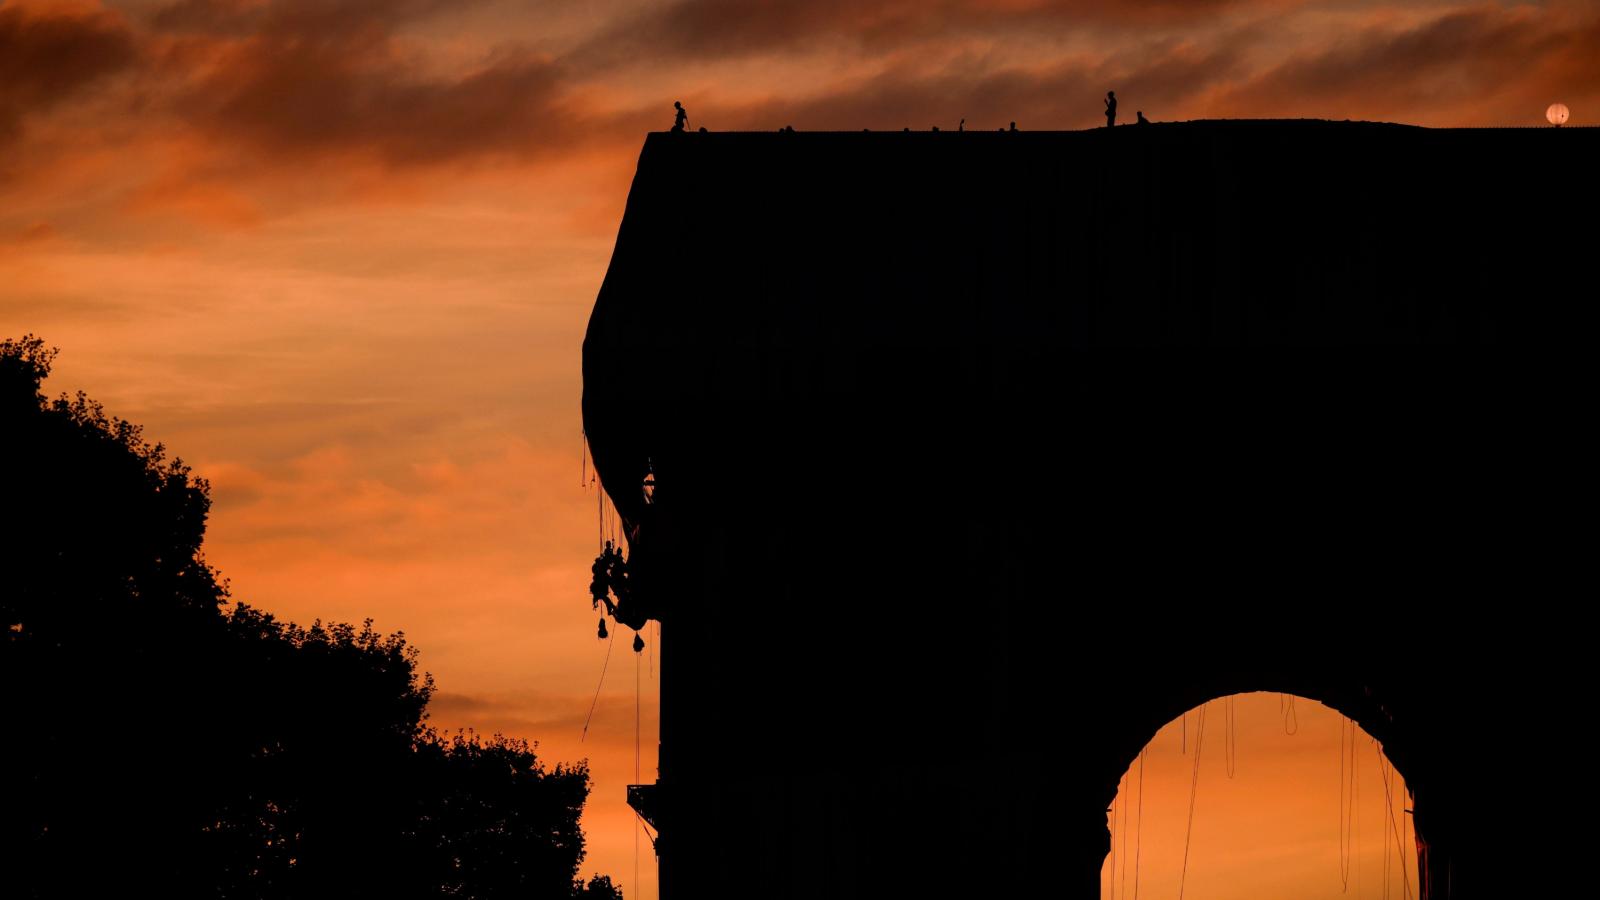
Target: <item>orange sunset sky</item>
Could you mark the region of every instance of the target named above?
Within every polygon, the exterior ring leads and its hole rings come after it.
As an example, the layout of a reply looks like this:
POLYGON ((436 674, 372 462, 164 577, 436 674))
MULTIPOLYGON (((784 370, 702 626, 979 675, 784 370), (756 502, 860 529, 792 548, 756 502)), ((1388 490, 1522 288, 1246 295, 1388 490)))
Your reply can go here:
MULTIPOLYGON (((1209 117, 1310 117, 1390 120, 1425 125, 1540 125, 1550 102, 1566 102, 1576 125, 1600 119, 1600 6, 1589 0, 1520 3, 1461 0, 381 0, 8 0, 0 3, 0 337, 34 332, 62 350, 48 392, 84 390, 181 456, 214 485, 207 553, 240 600, 297 621, 373 619, 383 631, 404 630, 439 683, 431 723, 536 739, 546 760, 590 759, 596 787, 585 816, 591 851, 583 871, 611 873, 635 898, 655 895, 647 843, 635 891, 633 817, 622 796, 634 770, 635 660, 619 645, 586 742, 578 741, 603 661, 585 588, 595 547, 595 495, 580 489, 580 347, 645 132, 670 127, 673 99, 687 106, 690 126, 715 130, 967 128, 1075 129, 1099 125, 1105 90, 1156 121, 1209 117)), ((1238 771, 1231 780, 1208 754, 1200 784, 1196 850, 1185 897, 1221 896, 1242 865, 1270 881, 1305 869, 1303 896, 1340 896, 1338 716, 1302 701, 1300 733, 1285 736, 1276 694, 1237 700, 1238 771), (1214 835, 1248 827, 1295 842, 1249 856, 1214 835), (1249 797, 1309 798, 1274 806, 1275 825, 1249 797)), ((1161 886, 1176 859, 1167 819, 1187 814, 1191 778, 1168 730, 1146 758, 1145 876, 1161 886)), ((1360 895, 1376 897, 1382 782, 1362 781, 1360 895)), ((653 779, 656 695, 649 652, 639 661, 644 779, 653 779)), ((1364 777, 1378 778, 1377 748, 1362 743, 1364 777)))

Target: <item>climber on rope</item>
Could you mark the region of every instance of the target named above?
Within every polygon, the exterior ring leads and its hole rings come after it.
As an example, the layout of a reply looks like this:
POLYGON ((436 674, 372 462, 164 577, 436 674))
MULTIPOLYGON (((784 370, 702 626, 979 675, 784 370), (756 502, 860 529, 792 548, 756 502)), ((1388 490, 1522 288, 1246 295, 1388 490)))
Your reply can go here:
POLYGON ((615 554, 611 541, 606 541, 604 549, 591 566, 592 579, 590 589, 592 597, 592 608, 597 608, 601 602, 605 603, 608 613, 614 615, 615 607, 608 595, 614 588, 612 570, 615 564, 615 554))
POLYGON ((616 598, 617 603, 620 607, 628 599, 629 587, 627 565, 619 549, 618 550, 612 553, 607 579, 611 592, 616 598))

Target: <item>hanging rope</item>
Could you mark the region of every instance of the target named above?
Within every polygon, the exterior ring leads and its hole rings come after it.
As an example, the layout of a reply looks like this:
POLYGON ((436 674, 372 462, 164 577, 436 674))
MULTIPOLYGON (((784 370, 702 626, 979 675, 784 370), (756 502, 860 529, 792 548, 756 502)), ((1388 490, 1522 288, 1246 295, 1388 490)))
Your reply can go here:
MULTIPOLYGON (((1382 877, 1382 900, 1389 900, 1390 862, 1389 842, 1386 837, 1382 842, 1384 849, 1382 877)), ((1385 788, 1385 800, 1386 810, 1391 808, 1391 788, 1388 768, 1380 752, 1379 757, 1379 772, 1385 788)))
POLYGON ((1117 798, 1110 804, 1112 828, 1112 841, 1110 841, 1110 898, 1117 900, 1117 851, 1122 850, 1122 858, 1128 858, 1128 802, 1126 802, 1126 790, 1128 790, 1128 773, 1123 772, 1122 781, 1117 782, 1117 798), (1117 840, 1117 831, 1122 831, 1122 841, 1117 840))
POLYGON ((1225 698, 1225 711, 1227 730, 1225 738, 1225 759, 1226 773, 1229 780, 1234 777, 1236 769, 1237 746, 1236 729, 1236 715, 1233 695, 1225 698))
POLYGON ((640 711, 641 705, 640 676, 640 661, 636 653, 636 685, 635 708, 635 737, 634 784, 641 784, 641 748, 640 729, 641 719, 640 711))
POLYGON ((1142 848, 1142 803, 1144 762, 1148 747, 1141 750, 1139 758, 1139 775, 1138 779, 1139 791, 1138 814, 1136 826, 1136 845, 1134 883, 1134 900, 1138 900, 1139 884, 1139 869, 1140 855, 1142 848))
MULTIPOLYGON (((1123 804, 1124 814, 1124 819, 1122 839, 1123 844, 1121 874, 1122 898, 1127 896, 1127 857, 1128 829, 1126 820, 1128 809, 1130 805, 1129 801, 1125 799, 1123 804)), ((1123 778, 1124 794, 1128 785, 1128 778, 1126 773, 1123 778)))
POLYGON ((635 810, 636 818, 645 836, 651 843, 653 850, 655 847, 660 833, 655 831, 637 810, 635 810))
POLYGON ((597 704, 607 671, 612 648, 616 632, 613 630, 609 641, 600 679, 580 737, 580 743, 584 740, 597 704))
POLYGON ((1346 778, 1346 751, 1345 747, 1346 719, 1341 716, 1339 723, 1340 730, 1339 761, 1340 768, 1338 788, 1339 796, 1339 857, 1341 881, 1343 892, 1348 892, 1349 869, 1348 834, 1346 801, 1348 794, 1346 778))
POLYGON ((1193 820, 1196 801, 1205 723, 1206 707, 1202 704, 1197 717, 1197 730, 1196 753, 1194 758, 1191 785, 1191 794, 1186 832, 1183 862, 1180 878, 1180 888, 1178 900, 1182 900, 1186 882, 1187 862, 1191 845, 1193 820))
MULTIPOLYGON (((1424 900, 1429 899, 1428 883, 1424 876, 1423 871, 1426 856, 1420 856, 1426 849, 1418 846, 1419 842, 1414 829, 1414 820, 1415 799, 1412 795, 1412 816, 1402 815, 1401 830, 1402 835, 1410 835, 1410 839, 1402 842, 1403 847, 1409 846, 1419 854, 1418 867, 1419 892, 1424 900)), ((1405 874, 1409 854, 1402 853, 1402 873, 1405 874)))
POLYGON ((587 488, 588 484, 587 463, 587 446, 586 431, 581 431, 581 438, 580 481, 580 488, 587 488))
MULTIPOLYGON (((639 784, 641 771, 640 762, 640 665, 639 655, 636 651, 636 681, 635 704, 635 739, 634 784, 639 784)), ((639 884, 638 872, 639 866, 639 835, 641 828, 636 825, 634 832, 634 878, 633 883, 635 887, 639 884)))
MULTIPOLYGON (((1396 820, 1391 795, 1393 791, 1394 772, 1392 762, 1386 766, 1380 765, 1380 769, 1384 774, 1386 809, 1396 843, 1397 851, 1401 866, 1403 894, 1407 899, 1411 896, 1411 892, 1407 868, 1407 858, 1401 829, 1396 820)), ((1387 839, 1385 845, 1385 883, 1387 896, 1388 865, 1387 839)), ((1380 752, 1380 763, 1387 762, 1380 752)))
POLYGON ((1108 874, 1107 885, 1107 900, 1115 900, 1116 852, 1117 824, 1117 802, 1114 797, 1113 804, 1110 810, 1111 816, 1110 830, 1111 834, 1111 852, 1107 869, 1108 874))
POLYGON ((1352 789, 1351 812, 1354 831, 1353 855, 1355 860, 1356 886, 1356 893, 1359 898, 1361 891, 1361 866, 1362 858, 1360 850, 1361 842, 1359 776, 1359 766, 1360 756, 1357 751, 1358 726, 1351 720, 1352 789))
POLYGON ((1286 712, 1284 721, 1286 734, 1293 735, 1297 733, 1298 729, 1298 724, 1297 713, 1295 707, 1295 697, 1291 694, 1287 699, 1286 712))
MULTIPOLYGON (((1435 871, 1431 864, 1431 849, 1428 843, 1421 840, 1415 829, 1414 817, 1408 825, 1412 840, 1416 843, 1419 849, 1418 868, 1419 892, 1422 900, 1433 900, 1436 893, 1434 886, 1436 882, 1435 871)), ((1454 869, 1447 867, 1446 878, 1446 889, 1444 893, 1445 900, 1451 900, 1452 893, 1451 878, 1454 869)))

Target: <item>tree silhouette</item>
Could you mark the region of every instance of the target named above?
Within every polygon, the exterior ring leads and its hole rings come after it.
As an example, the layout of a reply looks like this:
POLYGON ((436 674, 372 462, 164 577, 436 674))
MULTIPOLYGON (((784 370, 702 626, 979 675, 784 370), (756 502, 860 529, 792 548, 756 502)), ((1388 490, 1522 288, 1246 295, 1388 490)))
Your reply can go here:
POLYGON ((0 683, 8 737, 0 743, 0 893, 8 897, 78 897, 155 889, 163 895, 255 898, 328 896, 621 897, 607 878, 576 879, 585 844, 577 822, 590 787, 586 764, 544 766, 526 741, 461 734, 443 737, 424 724, 433 684, 403 637, 345 624, 298 626, 230 601, 226 585, 203 559, 202 542, 210 502, 207 482, 84 395, 47 400, 39 391, 56 353, 32 336, 0 343, 0 466, 6 474, 7 526, 0 544, 0 683))

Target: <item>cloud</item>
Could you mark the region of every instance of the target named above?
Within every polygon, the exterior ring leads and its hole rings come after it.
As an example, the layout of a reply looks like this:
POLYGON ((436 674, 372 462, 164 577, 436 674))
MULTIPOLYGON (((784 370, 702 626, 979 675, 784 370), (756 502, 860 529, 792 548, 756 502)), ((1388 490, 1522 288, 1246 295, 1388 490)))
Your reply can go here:
MULTIPOLYGON (((539 35, 547 20, 491 0, 145 0, 125 16, 95 8, 0 6, 0 177, 35 194, 74 192, 140 221, 256 229, 307 207, 407 201, 458 189, 464 178, 504 179, 604 165, 622 184, 643 132, 667 126, 672 98, 687 102, 692 125, 723 129, 953 127, 963 116, 971 127, 1069 128, 1098 125, 1103 91, 1115 88, 1129 114, 1140 108, 1156 120, 1240 116, 1396 119, 1433 125, 1524 122, 1560 98, 1580 117, 1600 103, 1600 16, 1586 3, 1509 6, 1282 0, 1086 0, 931 0, 779 0, 754 4, 728 0, 614 3, 584 31, 566 19, 559 40, 539 35)), ((45 201, 0 220, 0 234, 49 220, 65 235, 80 235, 82 223, 45 201)), ((613 229, 618 202, 595 204, 597 231, 613 229)))
POLYGON ((839 81, 811 95, 780 93, 730 104, 707 92, 689 104, 694 118, 714 129, 769 130, 789 123, 803 129, 950 128, 963 116, 970 127, 994 128, 1016 119, 1025 128, 1091 127, 1099 123, 1098 97, 1114 87, 1129 114, 1140 108, 1158 120, 1239 117, 1390 119, 1434 126, 1535 123, 1548 101, 1581 101, 1588 109, 1600 102, 1600 57, 1590 51, 1600 40, 1600 14, 1580 6, 1510 7, 1487 4, 1395 15, 1393 9, 1337 11, 1339 27, 1296 42, 1283 36, 1307 31, 1254 21, 1185 38, 1127 36, 1106 46, 1031 65, 1010 60, 993 51, 941 55, 932 43, 917 53, 901 53, 876 74, 839 81))
POLYGON ((560 72, 550 60, 512 51, 501 52, 475 70, 456 76, 427 77, 415 74, 379 35, 354 35, 343 41, 284 41, 267 37, 255 37, 234 53, 181 102, 187 118, 215 139, 245 144, 273 159, 291 160, 338 153, 363 153, 397 166, 499 154, 526 156, 549 147, 571 119, 557 100, 560 72))
POLYGON ((26 8, 8 6, 0 9, 0 147, 19 138, 25 117, 54 108, 84 94, 91 86, 133 65, 137 54, 134 36, 118 16, 100 10, 31 12, 26 8))
POLYGON ((389 29, 400 23, 428 17, 442 10, 458 10, 473 4, 474 0, 177 0, 155 10, 149 17, 150 23, 157 31, 222 35, 247 35, 257 33, 311 37, 322 35, 342 35, 358 29, 377 26, 389 29))
POLYGON ((1071 58, 1045 66, 1008 66, 993 69, 990 59, 966 58, 929 69, 909 60, 868 78, 804 98, 770 97, 754 103, 721 107, 710 101, 698 116, 720 128, 766 130, 790 123, 805 129, 926 129, 935 124, 949 130, 963 117, 971 128, 996 128, 1017 120, 1025 128, 1084 127, 1101 120, 1098 99, 1108 87, 1117 89, 1119 96, 1136 97, 1145 108, 1169 110, 1243 71, 1240 55, 1229 47, 1206 47, 1191 42, 1165 41, 1134 47, 1105 59, 1071 58))
POLYGON ((1382 119, 1391 117, 1435 124, 1504 124, 1544 110, 1536 98, 1579 93, 1593 97, 1600 82, 1600 57, 1592 51, 1600 40, 1600 13, 1569 15, 1565 9, 1485 5, 1450 11, 1412 27, 1371 26, 1343 36, 1328 46, 1261 72, 1218 96, 1215 107, 1227 115, 1287 115, 1291 109, 1305 116, 1382 119))
POLYGON ((178 73, 182 86, 172 104, 180 120, 212 140, 251 153, 258 164, 296 166, 310 159, 357 155, 397 167, 500 155, 524 157, 536 154, 570 133, 571 114, 559 99, 564 86, 561 68, 547 56, 507 45, 484 51, 474 65, 441 67, 426 50, 397 36, 398 29, 446 10, 460 11, 461 3, 432 0, 182 0, 157 10, 148 20, 189 69, 178 73))
MULTIPOLYGON (((662 60, 702 61, 797 49, 821 43, 845 43, 878 51, 915 40, 955 36, 970 37, 987 32, 1028 30, 1043 27, 1148 27, 1196 22, 1247 4, 1244 0, 1010 0, 998 3, 975 0, 777 0, 757 4, 744 0, 681 0, 637 15, 601 32, 573 55, 589 67, 662 60)), ((1274 0, 1254 0, 1254 6, 1281 6, 1274 0)))
POLYGON ((32 245, 56 239, 58 235, 57 230, 49 222, 37 221, 22 227, 4 232, 0 232, 0 249, 9 245, 14 246, 32 245))

